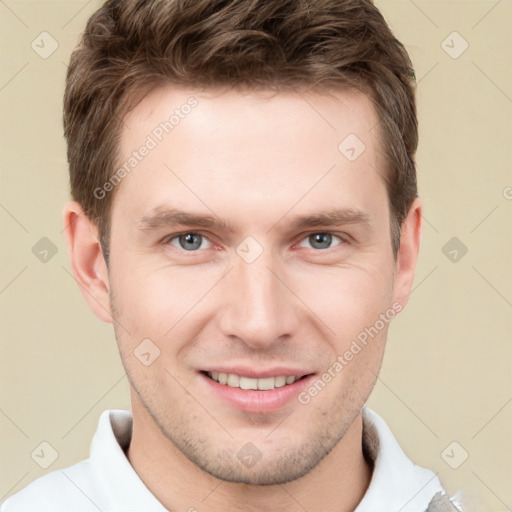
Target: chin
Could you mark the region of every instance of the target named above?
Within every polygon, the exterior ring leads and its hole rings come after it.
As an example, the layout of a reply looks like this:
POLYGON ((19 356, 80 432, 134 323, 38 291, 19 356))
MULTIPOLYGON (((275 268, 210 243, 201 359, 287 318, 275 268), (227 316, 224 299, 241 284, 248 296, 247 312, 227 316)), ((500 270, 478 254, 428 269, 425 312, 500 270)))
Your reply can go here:
POLYGON ((243 467, 243 463, 228 464, 222 465, 218 463, 212 464, 198 465, 207 473, 216 478, 227 482, 250 485, 281 485, 299 479, 311 471, 320 461, 309 462, 303 459, 299 465, 295 458, 291 459, 287 456, 285 460, 265 463, 261 460, 255 463, 253 468, 243 467))

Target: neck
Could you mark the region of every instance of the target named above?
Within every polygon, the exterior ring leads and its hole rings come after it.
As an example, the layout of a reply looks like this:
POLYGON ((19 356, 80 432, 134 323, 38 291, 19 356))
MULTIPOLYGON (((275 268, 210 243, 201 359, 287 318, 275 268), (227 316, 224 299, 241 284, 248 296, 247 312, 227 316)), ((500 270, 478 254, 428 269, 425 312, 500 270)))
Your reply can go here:
POLYGON ((302 478, 280 485, 250 485, 223 481, 210 475, 186 458, 161 432, 140 402, 132 396, 133 417, 134 417, 132 438, 127 453, 128 460, 148 489, 170 511, 199 511, 220 512, 226 510, 260 512, 271 510, 279 510, 285 512, 353 512, 364 495, 371 479, 371 470, 362 453, 362 417, 358 416, 335 448, 314 468, 302 478))

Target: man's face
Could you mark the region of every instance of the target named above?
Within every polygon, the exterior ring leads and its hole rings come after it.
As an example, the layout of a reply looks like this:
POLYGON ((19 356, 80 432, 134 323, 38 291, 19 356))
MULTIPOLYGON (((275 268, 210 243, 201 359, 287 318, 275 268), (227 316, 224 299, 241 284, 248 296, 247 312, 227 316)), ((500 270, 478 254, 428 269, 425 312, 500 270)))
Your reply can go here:
POLYGON ((148 418, 178 449, 201 468, 219 478, 259 484, 280 483, 300 477, 321 461, 353 425, 373 386, 382 360, 388 323, 378 320, 393 308, 395 263, 391 249, 389 211, 377 118, 370 101, 360 93, 345 91, 323 94, 220 92, 216 95, 168 88, 151 92, 126 118, 120 148, 120 166, 150 138, 156 143, 116 188, 112 211, 109 282, 119 350, 134 393, 134 417, 148 418), (198 104, 180 110, 179 121, 169 133, 156 129, 193 96, 198 104), (283 376, 300 379, 283 387, 283 376), (209 218, 202 222, 187 217, 209 218))

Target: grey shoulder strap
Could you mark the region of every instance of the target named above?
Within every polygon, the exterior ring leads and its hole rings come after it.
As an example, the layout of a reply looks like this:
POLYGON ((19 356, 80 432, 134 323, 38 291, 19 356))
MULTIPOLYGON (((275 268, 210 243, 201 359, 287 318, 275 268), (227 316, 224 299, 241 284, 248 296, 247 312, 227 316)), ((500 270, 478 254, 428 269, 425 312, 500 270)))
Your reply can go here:
POLYGON ((447 495, 439 492, 433 498, 425 512, 460 512, 460 510, 452 503, 447 495))

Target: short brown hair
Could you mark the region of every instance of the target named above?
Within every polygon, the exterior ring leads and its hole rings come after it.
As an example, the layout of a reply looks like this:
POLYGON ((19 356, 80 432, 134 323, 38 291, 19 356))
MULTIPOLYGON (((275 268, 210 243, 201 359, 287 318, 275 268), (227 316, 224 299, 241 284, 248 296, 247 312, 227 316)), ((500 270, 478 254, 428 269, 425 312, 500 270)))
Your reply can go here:
POLYGON ((197 88, 229 87, 296 89, 358 88, 373 100, 379 120, 387 166, 385 176, 390 204, 391 231, 394 255, 399 249, 400 227, 417 195, 414 155, 417 147, 418 132, 415 99, 415 75, 409 56, 401 43, 395 38, 381 14, 371 0, 108 0, 89 20, 80 43, 72 54, 67 76, 64 103, 64 128, 67 144, 72 198, 80 203, 86 215, 98 225, 106 261, 108 256, 112 192, 99 200, 93 192, 115 173, 123 118, 143 94, 164 83, 197 88))

